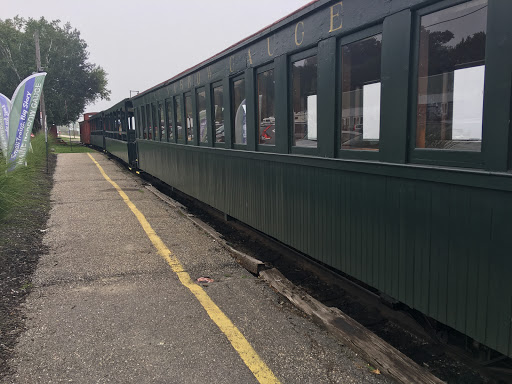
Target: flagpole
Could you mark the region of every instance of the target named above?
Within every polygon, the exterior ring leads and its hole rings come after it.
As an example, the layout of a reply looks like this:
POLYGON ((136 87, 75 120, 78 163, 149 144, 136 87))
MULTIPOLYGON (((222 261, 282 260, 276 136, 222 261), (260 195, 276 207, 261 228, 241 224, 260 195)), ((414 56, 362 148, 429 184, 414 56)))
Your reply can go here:
MULTIPOLYGON (((45 134, 46 159, 46 171, 49 175, 49 166, 48 143, 48 132, 46 124, 45 104, 44 101, 44 94, 45 93, 41 92, 40 101, 40 105, 41 113, 40 117, 42 129, 44 130, 45 134)), ((40 53, 39 36, 39 32, 36 30, 34 33, 35 44, 36 54, 36 62, 37 72, 42 72, 40 53)))

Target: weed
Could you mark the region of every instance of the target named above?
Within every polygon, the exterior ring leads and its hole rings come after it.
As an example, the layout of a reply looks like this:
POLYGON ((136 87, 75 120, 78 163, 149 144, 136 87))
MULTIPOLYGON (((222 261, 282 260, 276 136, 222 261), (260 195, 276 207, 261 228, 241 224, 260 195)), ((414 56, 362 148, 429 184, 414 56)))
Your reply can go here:
POLYGON ((25 290, 23 291, 30 289, 32 287, 32 283, 28 282, 26 282, 21 288, 21 290, 25 290))

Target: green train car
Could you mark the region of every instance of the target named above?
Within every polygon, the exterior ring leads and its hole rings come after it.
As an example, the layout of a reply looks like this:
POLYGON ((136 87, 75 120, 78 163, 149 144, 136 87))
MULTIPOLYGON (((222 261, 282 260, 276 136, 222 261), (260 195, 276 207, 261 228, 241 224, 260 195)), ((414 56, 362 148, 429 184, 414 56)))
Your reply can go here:
POLYGON ((134 116, 132 102, 128 97, 109 109, 94 115, 90 119, 90 123, 92 127, 90 139, 90 144, 96 147, 104 150, 115 156, 129 165, 136 166, 136 138, 134 116))
POLYGON ((512 98, 512 0, 354 0, 332 1, 319 0, 311 3, 278 22, 188 70, 132 98, 135 117, 136 151, 127 162, 137 161, 137 167, 185 193, 257 229, 324 264, 353 277, 490 348, 512 357, 512 172, 512 138, 510 125, 512 98))

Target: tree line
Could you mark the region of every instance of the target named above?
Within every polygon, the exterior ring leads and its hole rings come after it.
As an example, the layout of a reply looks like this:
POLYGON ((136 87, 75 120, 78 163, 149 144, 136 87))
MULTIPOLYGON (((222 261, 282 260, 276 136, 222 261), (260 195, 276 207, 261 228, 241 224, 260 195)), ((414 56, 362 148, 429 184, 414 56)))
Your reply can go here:
MULTIPOLYGON (((109 100, 110 92, 107 88, 107 74, 102 67, 89 62, 89 54, 87 50, 87 44, 80 36, 80 32, 68 23, 62 24, 59 20, 49 21, 42 17, 38 20, 30 18, 26 19, 17 16, 12 19, 0 20, 0 92, 10 98, 18 85, 24 78, 37 71, 34 34, 38 30, 40 38, 41 66, 47 74, 44 89, 47 119, 48 125, 66 125, 77 120, 87 105, 101 99, 109 100)), ((35 131, 41 126, 38 120, 34 126, 35 131)))

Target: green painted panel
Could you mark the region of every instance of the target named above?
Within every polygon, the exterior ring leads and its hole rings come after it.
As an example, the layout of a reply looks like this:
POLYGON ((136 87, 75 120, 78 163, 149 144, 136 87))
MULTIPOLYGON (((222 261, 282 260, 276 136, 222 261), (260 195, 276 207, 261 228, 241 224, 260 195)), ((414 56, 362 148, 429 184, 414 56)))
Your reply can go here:
POLYGON ((91 134, 91 139, 90 137, 91 143, 91 145, 93 145, 100 148, 103 148, 103 135, 99 135, 91 134))
POLYGON ((125 141, 118 140, 110 138, 105 138, 105 144, 107 153, 108 152, 114 156, 122 160, 129 165, 130 161, 128 155, 128 143, 125 141))
POLYGON ((512 269, 512 261, 510 255, 510 251, 512 244, 512 239, 510 235, 510 219, 512 216, 512 208, 510 204, 510 196, 501 193, 494 196, 493 202, 491 236, 491 246, 488 252, 490 272, 489 275, 489 298, 487 308, 487 329, 486 340, 492 345, 496 345, 495 349, 510 354, 511 305, 512 301, 510 295, 512 291, 512 279, 510 279, 510 272, 512 269))
MULTIPOLYGON (((305 164, 299 157, 268 154, 261 156, 248 152, 162 143, 138 140, 140 167, 172 186, 320 261, 352 276, 503 353, 510 355, 512 286, 508 273, 512 270, 510 224, 512 213, 511 192, 470 186, 351 171, 305 164)), ((338 160, 324 159, 326 165, 338 160)), ((418 176, 423 171, 416 169, 418 176)))

